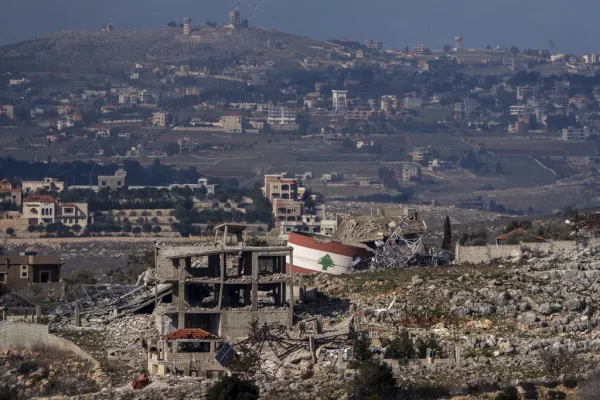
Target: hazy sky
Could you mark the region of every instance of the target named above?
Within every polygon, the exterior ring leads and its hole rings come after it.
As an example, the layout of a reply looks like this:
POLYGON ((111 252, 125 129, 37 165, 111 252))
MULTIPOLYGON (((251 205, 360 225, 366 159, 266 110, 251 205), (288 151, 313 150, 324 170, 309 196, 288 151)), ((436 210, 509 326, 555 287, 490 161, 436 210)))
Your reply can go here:
MULTIPOLYGON (((464 36, 464 47, 482 47, 486 45, 516 45, 520 47, 548 47, 549 40, 555 41, 557 52, 600 52, 600 25, 597 21, 600 14, 600 0, 295 0, 241 0, 242 18, 248 18, 253 23, 252 11, 254 4, 258 4, 258 25, 323 39, 347 37, 354 40, 383 39, 385 47, 401 47, 420 42, 433 49, 440 48, 446 43, 451 43, 454 35, 464 36)), ((195 24, 203 24, 208 20, 222 22, 227 19, 227 11, 235 7, 235 0, 0 0, 0 44, 6 44, 62 29, 77 29, 96 30, 111 17, 116 30, 144 29, 163 26, 170 20, 180 21, 183 16, 190 16, 195 24)))

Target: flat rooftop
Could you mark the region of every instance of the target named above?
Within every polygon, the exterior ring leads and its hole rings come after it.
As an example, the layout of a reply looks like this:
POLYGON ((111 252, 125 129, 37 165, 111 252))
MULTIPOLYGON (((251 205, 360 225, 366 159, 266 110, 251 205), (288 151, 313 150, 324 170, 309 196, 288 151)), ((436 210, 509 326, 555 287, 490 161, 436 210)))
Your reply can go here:
POLYGON ((264 255, 280 255, 293 252, 293 248, 288 246, 258 247, 239 247, 235 247, 195 248, 186 247, 176 248, 168 248, 161 250, 162 256, 171 259, 177 259, 191 257, 209 256, 213 255, 246 252, 258 252, 264 255))

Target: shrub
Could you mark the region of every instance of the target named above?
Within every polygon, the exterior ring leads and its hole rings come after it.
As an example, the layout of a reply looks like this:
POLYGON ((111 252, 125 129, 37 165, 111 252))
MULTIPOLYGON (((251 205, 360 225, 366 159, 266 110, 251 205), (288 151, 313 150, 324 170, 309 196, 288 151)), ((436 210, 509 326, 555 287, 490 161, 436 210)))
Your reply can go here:
POLYGON ((150 233, 152 230, 152 225, 148 223, 144 223, 142 226, 142 231, 145 233, 150 233))
POLYGON ((152 229, 152 233, 153 233, 157 234, 161 232, 162 228, 159 226, 154 226, 152 229))
POLYGON ((578 380, 575 378, 571 376, 567 377, 566 376, 562 383, 564 386, 570 389, 571 389, 575 388, 578 384, 578 380))
POLYGON ((27 229, 28 232, 32 233, 36 231, 36 226, 34 225, 29 225, 27 229))
POLYGON ((504 395, 506 400, 518 400, 519 398, 519 393, 516 387, 511 386, 506 388, 505 388, 503 392, 504 395))
POLYGON ((253 381, 239 379, 238 377, 232 376, 225 376, 220 379, 210 390, 207 396, 207 400, 222 400, 226 399, 237 400, 259 400, 259 388, 253 381))
POLYGON ((349 387, 348 397, 353 400, 366 399, 391 399, 395 398, 398 392, 391 367, 386 364, 375 361, 368 361, 361 366, 358 376, 349 387))
POLYGON ((565 393, 561 391, 559 391, 551 390, 547 392, 547 399, 550 400, 565 400, 567 397, 565 393))
POLYGON ((552 377, 557 377, 563 373, 564 371, 568 370, 571 365, 574 356, 573 353, 563 348, 561 348, 556 350, 554 349, 545 350, 540 353, 541 362, 548 375, 552 377))
POLYGON ((138 235, 142 232, 142 228, 138 226, 137 226, 132 229, 133 234, 138 235))
POLYGON ((13 236, 15 234, 15 230, 12 228, 10 227, 6 229, 6 234, 10 236, 13 236))
POLYGON ((39 364, 35 361, 31 360, 26 360, 28 361, 23 361, 19 366, 17 370, 19 374, 28 374, 35 371, 39 368, 39 364))

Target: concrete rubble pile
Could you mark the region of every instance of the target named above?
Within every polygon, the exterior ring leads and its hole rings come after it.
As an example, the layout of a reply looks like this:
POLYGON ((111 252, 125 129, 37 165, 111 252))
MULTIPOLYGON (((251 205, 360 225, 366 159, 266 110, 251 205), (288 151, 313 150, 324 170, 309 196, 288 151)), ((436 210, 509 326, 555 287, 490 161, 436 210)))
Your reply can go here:
POLYGON ((110 319, 117 317, 120 315, 138 311, 148 306, 153 306, 155 301, 155 297, 161 298, 171 293, 172 287, 166 284, 160 284, 156 287, 152 286, 106 285, 96 284, 98 285, 81 285, 75 288, 50 312, 50 316, 61 317, 69 317, 74 315, 77 307, 80 315, 101 317, 100 316, 110 319))

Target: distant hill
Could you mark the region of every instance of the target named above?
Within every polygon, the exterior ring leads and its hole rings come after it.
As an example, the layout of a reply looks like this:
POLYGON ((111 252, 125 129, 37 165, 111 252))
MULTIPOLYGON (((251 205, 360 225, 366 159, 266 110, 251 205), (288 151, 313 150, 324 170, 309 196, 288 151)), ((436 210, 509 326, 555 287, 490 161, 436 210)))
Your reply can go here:
POLYGON ((146 63, 167 64, 190 61, 222 61, 246 57, 257 57, 282 62, 294 62, 307 56, 324 57, 334 44, 285 33, 259 28, 232 29, 224 27, 205 27, 195 28, 191 37, 184 37, 180 28, 165 28, 153 30, 121 32, 79 31, 61 31, 5 46, 0 46, 0 71, 33 71, 95 73, 101 70, 116 70, 130 67, 130 63, 146 63))

